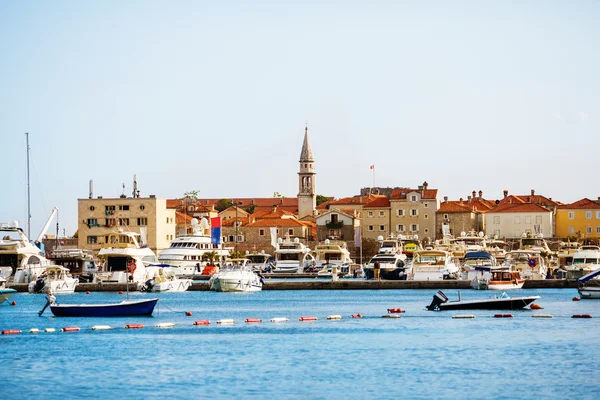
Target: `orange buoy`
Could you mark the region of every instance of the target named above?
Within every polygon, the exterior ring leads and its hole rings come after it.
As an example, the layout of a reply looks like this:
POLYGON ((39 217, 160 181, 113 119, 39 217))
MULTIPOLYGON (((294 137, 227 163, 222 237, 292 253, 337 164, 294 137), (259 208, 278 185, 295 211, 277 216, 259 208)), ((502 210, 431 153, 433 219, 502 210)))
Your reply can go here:
POLYGON ((351 315, 352 318, 362 318, 362 316, 359 312, 358 314, 351 315))
POLYGON ((194 325, 208 325, 210 324, 209 320, 199 320, 194 322, 194 325))
POLYGON ((16 301, 14 301, 10 304, 13 306, 16 306, 17 302, 16 304, 16 301))
POLYGON ((91 292, 90 291, 86 291, 86 293, 88 296, 91 292))
POLYGON ((386 310, 390 313, 404 313, 405 311, 400 308, 391 308, 386 310))
POLYGON ((301 321, 316 321, 317 319, 317 317, 311 316, 302 316, 298 319, 301 321))
POLYGON ((494 318, 513 318, 513 315, 511 314, 496 314, 495 313, 494 318))
POLYGON ((543 309, 544 308, 539 305, 535 303, 533 303, 530 305, 530 309, 539 310, 539 309, 543 309))
POLYGON ((576 296, 571 300, 576 301, 580 301, 580 298, 576 296))
POLYGON ((246 321, 244 322, 249 323, 259 323, 263 321, 261 319, 253 318, 248 318, 244 320, 246 321))
POLYGON ((589 314, 576 314, 571 317, 573 318, 591 318, 593 317, 589 314))
POLYGON ((19 330, 14 329, 10 329, 8 330, 2 330, 2 335, 20 334, 22 332, 19 330))
POLYGON ((186 311, 185 314, 187 316, 192 316, 192 312, 188 311, 186 311))
POLYGON ((139 329, 144 328, 144 325, 140 324, 129 324, 125 326, 126 328, 131 329, 139 329))
POLYGON ((65 327, 60 330, 63 332, 76 332, 80 331, 80 328, 75 326, 71 326, 69 327, 65 327))

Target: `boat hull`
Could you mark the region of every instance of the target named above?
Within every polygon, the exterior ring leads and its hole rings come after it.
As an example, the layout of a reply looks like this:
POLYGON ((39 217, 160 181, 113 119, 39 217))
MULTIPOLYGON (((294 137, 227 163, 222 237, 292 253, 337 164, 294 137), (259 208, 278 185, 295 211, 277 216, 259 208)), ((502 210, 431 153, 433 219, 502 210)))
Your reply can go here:
POLYGON ((439 311, 450 310, 511 310, 522 309, 536 300, 539 299, 539 296, 530 296, 528 297, 498 298, 483 300, 460 301, 444 303, 439 305, 439 311))
POLYGON ((50 305, 52 313, 57 317, 113 317, 136 316, 147 316, 152 315, 153 310, 157 303, 158 297, 152 299, 148 299, 132 301, 125 301, 121 303, 111 304, 58 304, 50 305))
POLYGON ((156 282, 150 291, 154 292, 181 292, 186 291, 192 286, 193 282, 191 279, 175 279, 173 280, 169 280, 162 282, 156 282))
MULTIPOLYGON (((380 268, 380 280, 407 280, 408 275, 407 277, 406 268, 380 268)), ((363 270, 365 280, 370 280, 374 279, 374 272, 372 267, 365 267, 363 270)))
POLYGON ((262 283, 253 279, 227 278, 219 277, 215 277, 210 284, 212 290, 219 292, 253 292, 262 290, 262 283))
POLYGON ((582 299, 600 299, 600 287, 579 287, 578 291, 582 299))

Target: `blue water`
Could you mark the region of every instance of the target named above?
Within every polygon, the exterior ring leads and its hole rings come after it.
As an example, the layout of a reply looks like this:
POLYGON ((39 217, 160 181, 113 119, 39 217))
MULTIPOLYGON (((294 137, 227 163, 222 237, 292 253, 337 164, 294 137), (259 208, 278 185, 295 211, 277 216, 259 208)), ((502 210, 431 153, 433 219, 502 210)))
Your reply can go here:
MULTIPOLYGON (((512 291, 511 295, 540 295, 541 310, 504 311, 515 314, 513 319, 493 319, 494 311, 425 311, 436 290, 329 291, 267 291, 246 294, 198 292, 157 294, 161 299, 153 317, 88 319, 84 318, 54 318, 48 309, 42 318, 36 315, 46 301, 42 295, 18 294, 0 306, 0 329, 22 329, 21 335, 0 336, 3 366, 0 370, 0 396, 5 399, 56 398, 142 398, 146 399, 237 398, 341 398, 490 399, 598 399, 600 395, 599 364, 600 301, 571 301, 578 293, 573 289, 512 291), (382 319, 388 307, 406 309, 400 319, 382 319), (56 327, 57 333, 28 334, 30 328, 43 328, 56 327), (234 326, 216 325, 215 320, 224 318, 235 319, 234 326), (147 327, 139 330, 123 329, 127 323, 142 323, 147 327), (93 331, 88 328, 100 324, 113 326, 111 331, 93 331), (81 332, 61 333, 60 327, 81 326, 81 332), (176 323, 173 329, 155 328, 160 321, 176 323), (299 322, 298 318, 305 315, 319 317, 316 322, 299 322), (476 319, 452 319, 453 314, 474 314, 476 319), (210 319, 210 326, 193 326, 193 320, 210 319), (592 314, 594 319, 571 319, 572 314, 592 314), (534 313, 553 314, 553 319, 531 318, 534 313), (326 321, 329 314, 340 314, 345 317, 339 321, 326 321), (290 322, 270 323, 272 317, 288 317, 290 322), (262 318, 263 323, 245 324, 245 318, 262 318), (348 318, 357 312, 366 317, 360 319, 348 318)), ((124 296, 114 293, 77 294, 58 296, 59 302, 109 302, 122 300, 124 296)), ((496 293, 481 291, 462 291, 462 299, 488 297, 496 293)), ((458 292, 448 290, 446 294, 453 300, 458 292)), ((150 294, 136 293, 131 296, 138 299, 150 294)))

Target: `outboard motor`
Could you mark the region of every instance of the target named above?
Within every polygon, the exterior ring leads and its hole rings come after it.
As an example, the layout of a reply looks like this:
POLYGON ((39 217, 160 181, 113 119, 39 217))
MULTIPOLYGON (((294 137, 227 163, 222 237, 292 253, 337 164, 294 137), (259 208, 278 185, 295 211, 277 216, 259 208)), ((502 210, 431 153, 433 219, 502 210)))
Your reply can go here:
POLYGON ((33 288, 34 293, 40 293, 43 289, 45 285, 45 282, 43 278, 38 278, 35 283, 35 284, 33 288))
POLYGON ((447 302, 449 300, 446 296, 442 291, 438 291, 433 297, 433 299, 432 303, 428 306, 426 308, 431 311, 439 309, 439 305, 447 302))
POLYGON ((153 287, 155 286, 155 282, 154 279, 150 279, 148 280, 147 280, 142 288, 144 291, 148 291, 148 292, 152 291, 153 287))

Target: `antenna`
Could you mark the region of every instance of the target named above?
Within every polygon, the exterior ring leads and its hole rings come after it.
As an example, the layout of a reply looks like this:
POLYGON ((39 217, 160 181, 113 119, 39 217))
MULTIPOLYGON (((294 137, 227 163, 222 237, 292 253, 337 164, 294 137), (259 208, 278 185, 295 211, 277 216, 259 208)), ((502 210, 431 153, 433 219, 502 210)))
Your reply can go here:
POLYGON ((134 174, 133 177, 133 188, 132 197, 134 198, 139 197, 139 193, 137 189, 137 185, 136 174, 134 174), (137 193, 137 197, 136 195, 137 193))
POLYGON ((27 159, 27 186, 28 208, 28 233, 27 235, 30 240, 31 236, 30 233, 31 227, 31 221, 30 200, 30 179, 29 158, 30 154, 29 139, 29 132, 25 132, 26 137, 27 159))

